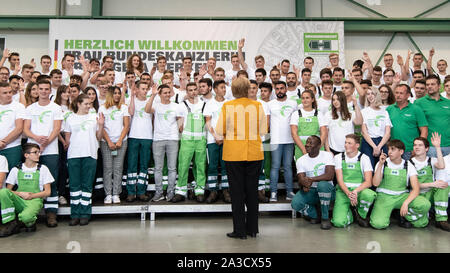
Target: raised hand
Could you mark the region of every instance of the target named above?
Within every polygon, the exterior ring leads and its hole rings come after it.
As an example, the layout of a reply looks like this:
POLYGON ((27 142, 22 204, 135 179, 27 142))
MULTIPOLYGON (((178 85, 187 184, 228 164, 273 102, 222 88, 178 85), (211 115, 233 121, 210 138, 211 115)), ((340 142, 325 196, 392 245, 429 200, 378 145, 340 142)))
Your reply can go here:
POLYGON ((12 53, 8 50, 10 49, 5 48, 3 51, 3 57, 5 58, 9 58, 11 54, 12 53))
POLYGON ((204 64, 200 67, 199 71, 199 75, 203 77, 203 76, 207 74, 206 64, 204 64))
POLYGON ((98 117, 97 118, 97 122, 99 127, 103 127, 104 126, 105 118, 103 114, 104 113, 99 113, 98 117))
POLYGON ((387 156, 384 152, 382 152, 379 159, 380 164, 384 164, 386 162, 387 156))
POLYGON ((35 68, 36 68, 36 64, 34 58, 32 58, 30 62, 30 66, 31 65, 35 68))
POLYGON ((398 73, 396 73, 394 77, 394 81, 393 79, 394 83, 395 83, 399 84, 401 81, 401 75, 398 73))
POLYGON ((431 139, 430 139, 433 146, 437 148, 438 147, 440 147, 441 143, 441 134, 440 136, 438 132, 433 132, 432 135, 431 139))
POLYGON ((243 39, 240 39, 238 45, 238 49, 242 49, 244 47, 245 43, 245 38, 241 38, 243 39))
POLYGON ((435 50, 436 49, 432 48, 429 53, 430 58, 434 56, 435 52, 435 50))
POLYGON ((401 66, 405 65, 404 64, 404 63, 403 59, 401 55, 397 55, 397 64, 401 66))

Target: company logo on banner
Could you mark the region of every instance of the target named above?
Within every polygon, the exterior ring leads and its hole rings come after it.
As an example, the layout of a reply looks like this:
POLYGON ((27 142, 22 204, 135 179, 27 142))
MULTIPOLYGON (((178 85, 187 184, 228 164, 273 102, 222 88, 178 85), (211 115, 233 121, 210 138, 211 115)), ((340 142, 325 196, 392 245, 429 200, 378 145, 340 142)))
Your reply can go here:
POLYGON ((340 64, 344 68, 344 33, 343 22, 265 21, 160 21, 100 20, 50 20, 49 36, 50 56, 54 56, 56 68, 61 68, 61 61, 65 53, 70 53, 76 56, 75 69, 82 69, 81 65, 78 61, 82 55, 86 59, 96 58, 101 61, 104 55, 112 55, 115 59, 114 70, 121 72, 126 72, 126 63, 129 56, 135 53, 142 58, 147 72, 155 65, 158 56, 165 56, 167 60, 167 68, 178 72, 182 65, 182 59, 186 56, 191 56, 193 60, 193 67, 196 71, 213 56, 217 62, 216 67, 221 67, 227 70, 232 69, 231 56, 238 53, 238 46, 240 38, 245 38, 244 55, 248 66, 255 68, 254 57, 258 55, 263 55, 266 62, 266 68, 268 75, 271 67, 278 64, 284 59, 290 60, 291 64, 302 67, 305 56, 312 56, 315 60, 315 68, 324 67, 329 64, 328 55, 332 52, 340 53, 340 64))

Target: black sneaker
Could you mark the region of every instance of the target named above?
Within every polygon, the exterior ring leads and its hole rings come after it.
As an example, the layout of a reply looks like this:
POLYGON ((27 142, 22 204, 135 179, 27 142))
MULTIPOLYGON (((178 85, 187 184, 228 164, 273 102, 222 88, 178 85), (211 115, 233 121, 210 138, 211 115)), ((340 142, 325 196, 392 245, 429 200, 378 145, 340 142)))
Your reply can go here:
POLYGON ((407 229, 412 228, 412 224, 403 217, 400 217, 400 219, 399 226, 407 229))
POLYGON ((331 227, 331 223, 329 219, 322 219, 321 224, 321 229, 326 230, 327 230, 331 229, 332 225, 331 227))
POLYGON ((80 224, 80 219, 78 218, 74 218, 70 220, 69 225, 70 226, 76 226, 80 224))
POLYGON ((28 227, 26 225, 25 228, 25 232, 35 232, 36 230, 36 224, 34 223, 33 225, 28 227))
POLYGON ((89 223, 89 218, 80 218, 80 226, 88 225, 89 223))

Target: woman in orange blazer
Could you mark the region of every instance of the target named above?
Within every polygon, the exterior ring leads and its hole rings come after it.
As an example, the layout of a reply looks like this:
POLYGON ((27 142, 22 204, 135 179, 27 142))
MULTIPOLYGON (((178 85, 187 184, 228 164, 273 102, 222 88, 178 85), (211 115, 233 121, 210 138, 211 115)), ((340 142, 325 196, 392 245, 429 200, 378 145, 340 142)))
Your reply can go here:
POLYGON ((248 98, 248 91, 250 84, 248 79, 240 77, 236 79, 232 82, 232 92, 235 99, 227 102, 223 105, 216 128, 216 133, 224 138, 223 151, 223 160, 225 161, 229 183, 232 204, 233 226, 233 232, 227 234, 228 237, 235 238, 246 239, 248 235, 255 238, 258 231, 258 179, 261 168, 262 161, 264 158, 263 147, 260 136, 266 134, 268 129, 266 118, 261 103, 248 98), (247 214, 245 214, 245 205, 247 208, 247 214))

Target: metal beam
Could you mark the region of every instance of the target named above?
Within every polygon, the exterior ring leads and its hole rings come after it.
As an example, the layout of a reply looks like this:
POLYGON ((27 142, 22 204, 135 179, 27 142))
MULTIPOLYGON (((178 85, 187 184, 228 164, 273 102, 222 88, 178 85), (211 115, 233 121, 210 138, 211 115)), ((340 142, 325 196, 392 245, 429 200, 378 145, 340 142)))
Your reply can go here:
POLYGON ((384 18, 388 18, 388 17, 368 7, 357 2, 353 0, 346 0, 349 2, 362 8, 379 16, 384 18))
POLYGON ((413 17, 415 18, 419 18, 428 13, 434 10, 439 8, 444 5, 448 4, 450 1, 450 0, 446 1, 445 1, 425 11, 413 17))
POLYGON ((295 0, 296 18, 306 18, 306 0, 295 0))
POLYGON ((102 16, 103 12, 103 0, 92 0, 92 4, 91 15, 94 19, 94 17, 102 16))
POLYGON ((142 17, 120 16, 25 16, 0 16, 0 29, 19 30, 48 30, 49 24, 49 19, 91 19, 114 20, 191 20, 224 21, 224 20, 235 21, 239 20, 244 21, 344 21, 344 32, 349 33, 361 32, 368 33, 374 32, 381 33, 403 32, 426 33, 450 33, 450 18, 434 19, 392 18, 387 19, 379 18, 312 18, 302 19, 298 18, 260 17, 142 17))
POLYGON ((394 32, 391 38, 381 54, 376 63, 376 66, 379 65, 380 62, 384 56, 384 55, 390 46, 395 37, 396 37, 397 33, 398 32, 394 32))

